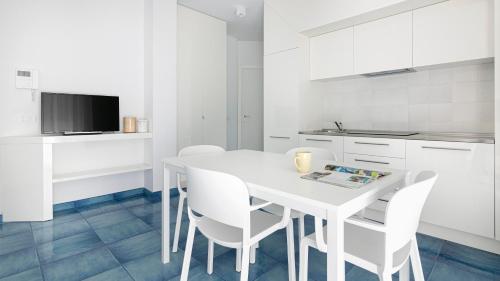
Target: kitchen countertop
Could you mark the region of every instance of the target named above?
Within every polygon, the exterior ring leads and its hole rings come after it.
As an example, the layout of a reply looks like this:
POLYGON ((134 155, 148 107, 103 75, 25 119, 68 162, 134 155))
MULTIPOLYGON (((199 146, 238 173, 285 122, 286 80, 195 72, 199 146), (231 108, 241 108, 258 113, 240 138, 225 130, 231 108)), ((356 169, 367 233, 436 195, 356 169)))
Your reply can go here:
MULTIPOLYGON (((478 143, 495 144, 495 138, 493 133, 468 133, 446 132, 418 132, 418 134, 407 136, 402 136, 374 134, 361 134, 357 133, 355 134, 351 134, 347 132, 326 131, 316 130, 309 131, 300 131, 299 134, 312 135, 338 136, 353 137, 385 138, 392 139, 420 140, 431 141, 461 142, 472 143, 478 143)), ((359 129, 354 131, 360 131, 359 129)))

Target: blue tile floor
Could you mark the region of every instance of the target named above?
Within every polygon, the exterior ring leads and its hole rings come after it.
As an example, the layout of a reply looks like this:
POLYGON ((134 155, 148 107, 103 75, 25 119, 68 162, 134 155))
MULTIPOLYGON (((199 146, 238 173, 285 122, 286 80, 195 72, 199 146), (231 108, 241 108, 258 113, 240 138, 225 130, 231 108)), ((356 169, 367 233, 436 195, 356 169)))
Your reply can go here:
MULTIPOLYGON (((56 212, 53 220, 48 222, 0 223, 0 281, 14 280, 27 281, 43 280, 52 281, 90 280, 94 281, 133 280, 139 281, 178 280, 180 274, 186 235, 188 226, 186 213, 184 213, 179 253, 172 253, 171 263, 164 265, 160 262, 161 236, 161 203, 156 199, 140 195, 132 198, 117 200, 82 206, 56 212)), ((420 249, 426 280, 433 281, 500 281, 500 256, 419 234, 420 249)), ((250 280, 287 280, 286 236, 283 230, 264 240, 257 252, 257 261, 250 269, 250 280)), ((215 247, 214 273, 210 276, 206 274, 207 240, 198 232, 194 246, 189 280, 239 280, 239 275, 234 269, 235 251, 219 246, 215 247)), ((309 276, 311 280, 320 281, 326 279, 326 255, 313 250, 310 253, 309 276)), ((346 263, 346 276, 348 281, 365 281, 378 280, 375 275, 346 263)), ((172 240, 178 201, 177 197, 172 199, 171 214, 171 238, 172 240)), ((306 229, 312 231, 312 219, 307 217, 306 229)), ((296 255, 298 268, 298 251, 296 255)), ((398 279, 396 273, 394 280, 398 279)))

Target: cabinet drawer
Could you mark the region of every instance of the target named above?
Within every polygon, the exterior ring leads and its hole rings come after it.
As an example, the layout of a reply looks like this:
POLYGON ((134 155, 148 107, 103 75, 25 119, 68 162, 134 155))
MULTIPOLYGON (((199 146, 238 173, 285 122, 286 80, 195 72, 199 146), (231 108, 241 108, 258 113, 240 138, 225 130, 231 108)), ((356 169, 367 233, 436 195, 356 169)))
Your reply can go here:
POLYGON ((334 153, 338 161, 342 161, 343 157, 343 137, 335 136, 310 135, 309 135, 299 135, 299 146, 304 147, 310 147, 323 148, 328 150, 334 153))
POLYGON ((344 152, 349 153, 366 155, 379 156, 399 158, 405 158, 405 140, 401 139, 370 138, 358 137, 344 137, 344 152))
POLYGON ((399 158, 384 157, 367 155, 354 154, 348 153, 344 153, 344 163, 350 163, 362 166, 365 166, 369 168, 382 168, 401 169, 405 169, 405 159, 399 158))
POLYGON ((298 143, 297 137, 295 135, 291 136, 285 135, 280 135, 276 134, 274 135, 269 135, 265 136, 264 141, 264 151, 269 152, 281 153, 285 153, 289 150, 293 148, 297 147, 298 143))

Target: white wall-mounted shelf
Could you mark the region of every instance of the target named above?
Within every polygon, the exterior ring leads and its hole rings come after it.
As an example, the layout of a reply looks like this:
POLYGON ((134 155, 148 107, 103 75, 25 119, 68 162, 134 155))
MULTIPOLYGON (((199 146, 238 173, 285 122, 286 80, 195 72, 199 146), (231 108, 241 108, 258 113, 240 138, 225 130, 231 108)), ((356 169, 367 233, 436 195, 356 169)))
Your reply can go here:
POLYGON ((28 143, 37 144, 46 144, 69 143, 87 142, 108 141, 126 140, 145 139, 152 139, 153 135, 152 133, 111 133, 109 134, 83 135, 63 136, 45 136, 41 135, 35 136, 21 136, 0 138, 0 144, 30 144, 28 143))
POLYGON ((85 179, 99 177, 114 175, 135 172, 150 170, 152 169, 152 165, 144 163, 145 164, 131 165, 123 166, 119 167, 115 167, 92 170, 74 172, 70 173, 58 174, 54 174, 52 181, 54 183, 58 183, 85 179))

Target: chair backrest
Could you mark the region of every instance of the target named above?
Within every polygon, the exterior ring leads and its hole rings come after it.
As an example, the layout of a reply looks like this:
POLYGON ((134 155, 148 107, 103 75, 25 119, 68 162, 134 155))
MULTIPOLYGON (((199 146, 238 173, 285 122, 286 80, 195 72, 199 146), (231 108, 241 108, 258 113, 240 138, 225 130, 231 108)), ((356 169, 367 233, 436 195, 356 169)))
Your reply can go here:
POLYGON ((425 171, 418 174, 414 183, 396 192, 389 202, 386 211, 385 224, 388 228, 387 235, 387 242, 388 240, 390 250, 394 251, 398 250, 407 244, 415 234, 417 230, 422 210, 426 200, 438 176, 434 171, 425 171))
POLYGON ((193 145, 195 146, 191 146, 185 147, 179 151, 178 156, 179 157, 195 155, 203 154, 212 153, 224 152, 226 150, 223 148, 218 146, 210 145, 193 145))
POLYGON ((189 187, 187 190, 187 200, 189 208, 199 214, 211 219, 234 227, 245 228, 249 226, 250 220, 250 199, 247 186, 242 180, 235 176, 229 174, 192 167, 186 167, 187 179, 189 183, 189 187))
POLYGON ((290 150, 286 152, 286 155, 290 156, 294 156, 298 152, 311 152, 313 160, 315 159, 324 160, 328 160, 337 161, 337 158, 335 154, 329 150, 321 148, 311 147, 298 147, 290 150))

